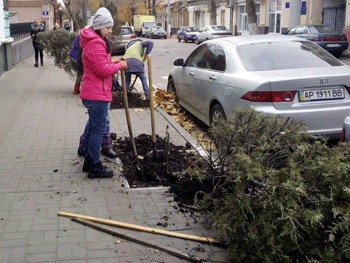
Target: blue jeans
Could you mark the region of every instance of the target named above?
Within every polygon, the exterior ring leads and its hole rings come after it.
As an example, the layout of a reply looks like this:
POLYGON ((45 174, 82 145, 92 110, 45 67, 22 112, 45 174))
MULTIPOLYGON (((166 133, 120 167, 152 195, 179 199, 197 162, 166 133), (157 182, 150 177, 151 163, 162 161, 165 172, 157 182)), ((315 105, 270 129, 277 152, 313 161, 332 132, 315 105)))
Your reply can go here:
POLYGON ((103 136, 104 136, 108 130, 109 134, 109 107, 110 103, 102 101, 96 101, 82 100, 83 105, 87 108, 89 117, 88 121, 87 121, 83 136, 84 138, 84 145, 85 153, 92 161, 94 164, 100 160, 101 152, 100 154, 101 148, 101 144, 103 136))
POLYGON ((147 78, 144 72, 131 72, 133 73, 127 72, 129 73, 125 73, 126 81, 126 86, 128 93, 130 89, 131 75, 132 74, 134 74, 139 77, 142 83, 143 88, 146 98, 149 98, 149 90, 148 85, 147 78))

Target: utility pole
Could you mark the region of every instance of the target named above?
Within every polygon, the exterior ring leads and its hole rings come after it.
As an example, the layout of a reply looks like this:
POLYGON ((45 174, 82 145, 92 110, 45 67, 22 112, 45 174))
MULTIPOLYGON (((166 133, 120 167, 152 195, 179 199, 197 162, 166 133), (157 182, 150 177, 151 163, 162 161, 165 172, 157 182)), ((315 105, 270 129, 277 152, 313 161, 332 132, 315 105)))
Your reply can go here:
POLYGON ((170 5, 169 0, 167 0, 167 32, 169 37, 170 35, 170 24, 169 26, 170 20, 170 5))

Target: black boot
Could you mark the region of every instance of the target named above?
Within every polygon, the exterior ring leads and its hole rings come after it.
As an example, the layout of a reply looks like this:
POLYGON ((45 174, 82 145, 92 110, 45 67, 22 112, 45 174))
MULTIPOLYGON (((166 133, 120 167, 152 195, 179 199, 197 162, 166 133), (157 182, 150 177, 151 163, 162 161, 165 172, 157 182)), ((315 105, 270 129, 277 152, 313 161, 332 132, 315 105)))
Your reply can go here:
POLYGON ((38 60, 36 60, 34 66, 37 67, 38 67, 38 60))
POLYGON ((84 172, 89 172, 91 164, 91 161, 89 157, 87 156, 85 156, 84 162, 82 170, 84 172))
POLYGON ((92 178, 90 179, 97 178, 109 178, 113 177, 113 171, 105 168, 102 165, 101 161, 96 162, 98 163, 90 163, 90 169, 88 174, 88 178, 92 178))
POLYGON ((41 60, 41 66, 44 66, 43 60, 41 60))
POLYGON ((115 158, 117 157, 117 153, 115 152, 111 149, 105 149, 101 150, 101 153, 107 157, 111 158, 115 158))

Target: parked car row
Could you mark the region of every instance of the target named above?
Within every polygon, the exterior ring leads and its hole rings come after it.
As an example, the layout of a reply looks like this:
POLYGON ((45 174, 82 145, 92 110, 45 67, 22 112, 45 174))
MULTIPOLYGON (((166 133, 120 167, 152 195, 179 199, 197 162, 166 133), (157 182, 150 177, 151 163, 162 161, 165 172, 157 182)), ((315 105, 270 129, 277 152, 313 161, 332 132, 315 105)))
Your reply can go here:
POLYGON ((186 59, 180 58, 174 61, 175 66, 169 75, 167 88, 169 92, 176 92, 180 105, 208 125, 219 119, 230 115, 232 111, 239 108, 248 109, 254 109, 263 113, 273 115, 281 115, 306 122, 309 133, 326 135, 331 138, 339 139, 343 128, 343 121, 350 112, 350 67, 344 64, 314 42, 294 36, 274 35, 257 35, 253 36, 228 37, 209 40, 197 47, 186 59))
POLYGON ((333 28, 327 25, 301 25, 294 27, 287 31, 285 35, 291 35, 305 38, 317 44, 332 54, 337 57, 341 56, 342 52, 348 49, 348 43, 346 35, 341 33, 336 32, 333 28))

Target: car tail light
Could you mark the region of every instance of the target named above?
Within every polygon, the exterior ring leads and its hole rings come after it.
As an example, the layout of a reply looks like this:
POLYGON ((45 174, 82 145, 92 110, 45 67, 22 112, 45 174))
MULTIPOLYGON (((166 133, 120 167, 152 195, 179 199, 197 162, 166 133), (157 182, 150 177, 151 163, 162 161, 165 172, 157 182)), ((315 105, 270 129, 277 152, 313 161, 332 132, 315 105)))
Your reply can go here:
POLYGON ((344 142, 345 140, 345 128, 343 128, 342 131, 341 135, 340 142, 344 142))
POLYGON ((132 38, 136 38, 137 37, 136 34, 134 34, 130 37, 132 38))
POLYGON ((274 92, 252 91, 254 92, 249 92, 245 94, 241 99, 253 102, 289 102, 293 101, 294 97, 295 97, 296 91, 292 91, 274 92))
POLYGON ((347 89, 350 95, 350 87, 347 87, 347 89))
POLYGON ((322 38, 316 37, 314 38, 312 38, 311 41, 316 42, 321 42, 322 40, 322 38))
POLYGON ((327 41, 338 41, 341 39, 338 37, 325 37, 324 40, 327 41))

